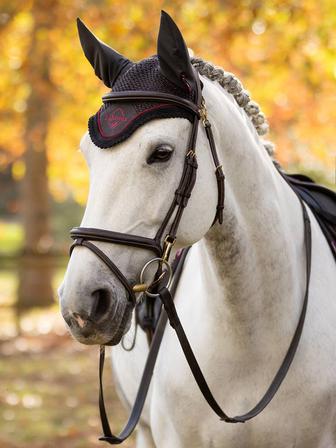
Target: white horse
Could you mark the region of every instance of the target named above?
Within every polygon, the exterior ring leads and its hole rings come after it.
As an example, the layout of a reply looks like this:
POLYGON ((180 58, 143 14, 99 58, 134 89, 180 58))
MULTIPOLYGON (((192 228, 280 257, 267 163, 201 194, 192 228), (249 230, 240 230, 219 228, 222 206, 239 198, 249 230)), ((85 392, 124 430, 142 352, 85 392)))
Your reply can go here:
MULTIPOLYGON (((202 73, 217 73, 211 80, 202 75, 203 92, 221 161, 226 177, 226 193, 223 225, 212 225, 217 198, 217 187, 207 139, 201 125, 197 137, 198 171, 196 184, 178 230, 177 248, 193 245, 188 255, 175 298, 176 308, 203 372, 217 400, 230 415, 241 414, 254 406, 269 385, 286 353, 301 311, 306 279, 306 263, 301 206, 296 196, 276 170, 254 126, 247 114, 221 85, 224 75, 209 64, 195 59, 195 67, 202 73)), ((229 424, 219 421, 200 394, 172 328, 167 325, 142 417, 137 429, 136 448, 336 448, 336 268, 330 249, 312 213, 308 210, 312 226, 312 262, 308 309, 300 345, 288 374, 270 405, 256 418, 244 424, 229 424)), ((190 123, 184 118, 161 118, 148 121, 125 140, 109 150, 98 148, 86 133, 81 142, 81 149, 90 170, 90 193, 81 226, 118 231, 153 237, 165 215, 181 175, 190 123), (149 156, 154 163, 147 163, 149 156)), ((59 296, 63 313, 75 338, 85 344, 104 344, 113 337, 116 343, 129 330, 131 323, 124 313, 127 299, 125 290, 104 264, 84 246, 74 249, 59 296), (95 325, 89 325, 83 316, 91 316, 95 325)), ((128 353, 119 344, 112 349, 114 373, 119 392, 127 406, 133 403, 148 350, 145 334, 139 330, 134 349, 128 353)), ((151 257, 148 251, 112 244, 96 243, 117 264, 127 278, 136 280, 142 267, 151 257)))

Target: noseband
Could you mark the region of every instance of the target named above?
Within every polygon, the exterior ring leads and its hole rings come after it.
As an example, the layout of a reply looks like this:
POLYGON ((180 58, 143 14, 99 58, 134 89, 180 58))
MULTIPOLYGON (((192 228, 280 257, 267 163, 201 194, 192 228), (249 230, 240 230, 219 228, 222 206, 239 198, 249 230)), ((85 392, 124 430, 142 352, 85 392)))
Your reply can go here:
POLYGON ((224 193, 224 174, 219 161, 213 136, 201 90, 199 78, 196 73, 197 87, 195 103, 170 94, 142 91, 131 91, 111 93, 103 97, 103 102, 128 102, 141 101, 172 104, 193 113, 193 121, 186 152, 182 175, 171 205, 154 238, 92 228, 75 227, 70 233, 74 241, 71 247, 71 252, 77 246, 83 246, 91 250, 109 267, 125 288, 131 301, 136 304, 136 293, 143 292, 150 297, 159 297, 166 311, 161 313, 150 348, 144 371, 133 408, 129 420, 119 436, 113 435, 110 428, 104 403, 102 377, 104 364, 104 346, 101 347, 99 378, 100 383, 99 406, 104 436, 100 439, 111 444, 120 444, 131 434, 139 420, 149 387, 157 356, 167 320, 174 329, 191 370, 199 388, 209 405, 222 421, 229 423, 242 423, 255 417, 269 404, 286 376, 297 349, 302 331, 308 302, 311 265, 311 233, 309 216, 301 199, 299 198, 302 208, 304 227, 304 238, 306 253, 306 285, 302 309, 297 326, 286 355, 269 388, 254 408, 240 416, 230 417, 223 411, 213 396, 198 364, 175 309, 173 298, 188 249, 183 251, 180 259, 174 261, 172 269, 175 273, 172 285, 169 290, 172 275, 169 260, 170 253, 175 241, 182 216, 195 184, 197 168, 196 143, 199 121, 202 121, 208 140, 215 168, 218 190, 218 200, 214 222, 223 223, 224 193), (145 249, 154 253, 155 257, 147 262, 141 272, 139 284, 132 285, 111 259, 91 241, 106 242, 145 249), (150 285, 143 283, 144 270, 153 262, 158 262, 158 269, 150 285), (169 280, 162 286, 162 277, 168 272, 169 280))

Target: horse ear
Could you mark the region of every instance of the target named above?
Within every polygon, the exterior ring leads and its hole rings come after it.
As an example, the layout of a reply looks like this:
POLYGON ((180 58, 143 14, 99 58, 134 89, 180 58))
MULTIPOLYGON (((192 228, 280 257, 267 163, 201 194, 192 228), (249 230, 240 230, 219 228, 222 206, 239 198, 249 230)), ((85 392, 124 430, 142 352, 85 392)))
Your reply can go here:
POLYGON ((189 84, 191 88, 195 87, 195 78, 188 51, 182 35, 176 24, 172 19, 165 11, 161 11, 161 17, 160 28, 158 37, 157 50, 159 61, 160 69, 163 75, 173 83, 178 86, 186 90, 186 82, 189 84))
POLYGON ((120 74, 131 66, 132 62, 98 39, 85 25, 78 17, 77 20, 77 24, 79 36, 82 48, 86 57, 94 69, 96 74, 104 83, 108 87, 112 87, 114 83, 120 74))

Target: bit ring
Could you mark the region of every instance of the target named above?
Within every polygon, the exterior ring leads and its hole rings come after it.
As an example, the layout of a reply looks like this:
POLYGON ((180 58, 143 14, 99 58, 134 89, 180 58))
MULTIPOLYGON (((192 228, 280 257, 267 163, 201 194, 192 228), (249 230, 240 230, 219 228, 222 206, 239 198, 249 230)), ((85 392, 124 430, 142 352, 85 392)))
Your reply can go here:
MULTIPOLYGON (((169 288, 171 284, 172 280, 172 269, 169 263, 165 260, 161 258, 153 258, 146 263, 142 269, 140 275, 140 284, 144 284, 144 279, 143 279, 146 269, 154 262, 158 262, 165 265, 167 267, 167 271, 169 275, 169 277, 168 282, 166 287, 169 288)), ((159 294, 149 292, 147 287, 147 290, 143 292, 148 296, 154 298, 159 296, 159 294)), ((151 285, 147 286, 150 287, 151 285)))

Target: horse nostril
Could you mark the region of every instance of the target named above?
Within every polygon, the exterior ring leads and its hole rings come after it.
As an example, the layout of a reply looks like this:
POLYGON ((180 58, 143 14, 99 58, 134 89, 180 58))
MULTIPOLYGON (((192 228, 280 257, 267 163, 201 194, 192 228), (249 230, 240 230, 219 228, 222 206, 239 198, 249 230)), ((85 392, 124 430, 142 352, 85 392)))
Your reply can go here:
POLYGON ((106 289, 101 289, 96 290, 92 294, 92 296, 94 300, 94 302, 90 316, 91 320, 96 321, 100 320, 101 318, 105 316, 110 307, 111 303, 111 296, 110 292, 106 289))

